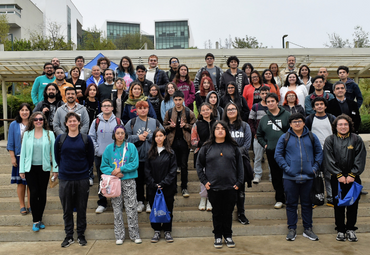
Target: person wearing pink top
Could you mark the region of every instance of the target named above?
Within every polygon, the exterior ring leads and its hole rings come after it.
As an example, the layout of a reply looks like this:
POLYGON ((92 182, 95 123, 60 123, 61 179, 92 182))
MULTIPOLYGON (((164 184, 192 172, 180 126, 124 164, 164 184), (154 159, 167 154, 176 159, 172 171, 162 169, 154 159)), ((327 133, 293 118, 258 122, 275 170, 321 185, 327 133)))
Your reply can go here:
POLYGON ((179 91, 183 91, 185 98, 184 97, 185 106, 186 106, 192 110, 193 110, 193 103, 195 99, 195 88, 192 81, 190 80, 188 68, 185 64, 183 64, 179 66, 178 71, 175 77, 174 82, 177 86, 179 91))

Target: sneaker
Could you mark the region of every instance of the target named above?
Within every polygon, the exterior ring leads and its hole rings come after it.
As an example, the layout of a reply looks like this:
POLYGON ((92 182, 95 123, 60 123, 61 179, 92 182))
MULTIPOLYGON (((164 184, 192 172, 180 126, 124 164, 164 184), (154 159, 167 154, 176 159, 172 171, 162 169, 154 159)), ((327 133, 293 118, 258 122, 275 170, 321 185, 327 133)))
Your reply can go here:
POLYGON ((289 231, 286 237, 286 240, 289 241, 294 241, 296 237, 296 230, 294 229, 289 229, 289 231))
POLYGON ((96 210, 95 212, 96 214, 100 214, 104 212, 105 210, 106 212, 106 207, 99 205, 96 210))
POLYGON ((123 240, 122 239, 118 239, 117 241, 116 239, 116 245, 122 245, 123 244, 123 240))
POLYGON ((356 235, 354 230, 348 230, 347 229, 346 234, 348 241, 353 242, 357 242, 358 240, 358 239, 356 235))
POLYGON ((138 204, 137 208, 137 212, 140 213, 144 210, 145 207, 143 202, 141 201, 139 201, 138 204))
POLYGON ((188 198, 190 196, 189 193, 187 189, 182 189, 182 195, 184 198, 188 198))
POLYGON ((177 169, 177 173, 181 173, 181 168, 179 166, 177 169))
POLYGON ((80 246, 86 246, 87 242, 84 235, 80 235, 79 237, 78 235, 78 242, 80 246))
POLYGON ((171 232, 170 231, 166 231, 164 234, 164 237, 167 243, 172 243, 174 241, 171 235, 171 232))
POLYGON ((217 250, 218 249, 222 248, 223 244, 222 242, 222 238, 215 238, 214 246, 217 250))
POLYGON ((134 240, 135 244, 142 244, 142 239, 138 238, 137 238, 134 240))
POLYGON ((311 228, 307 229, 305 229, 303 233, 303 236, 313 241, 318 241, 319 239, 317 235, 313 232, 311 228))
POLYGON ((260 180, 261 179, 257 176, 255 177, 254 178, 252 182, 255 184, 259 184, 260 180))
POLYGON ((226 239, 225 237, 225 242, 228 248, 234 248, 235 246, 235 244, 231 237, 227 237, 226 239))
POLYGON ((238 214, 238 220, 240 223, 244 225, 249 224, 249 221, 244 214, 238 214))
POLYGON ((210 202, 208 198, 207 199, 207 203, 206 210, 208 211, 212 211, 213 208, 211 203, 210 202))
POLYGON ((62 243, 61 246, 63 248, 69 247, 70 245, 74 243, 74 241, 73 237, 69 237, 67 236, 62 243))
POLYGON ((93 186, 93 179, 89 179, 89 183, 90 187, 93 186))
POLYGON ((157 243, 160 239, 160 231, 155 231, 153 236, 151 240, 151 243, 157 243))
POLYGON ((276 204, 274 206, 275 209, 281 209, 283 207, 283 203, 281 202, 276 202, 276 204))
POLYGON ((150 202, 147 202, 146 207, 146 213, 151 213, 151 207, 149 203, 150 202))
POLYGON ((338 232, 337 235, 336 240, 339 241, 345 241, 346 240, 346 236, 345 233, 341 232, 338 232))
POLYGON ((198 207, 198 208, 200 211, 204 211, 206 210, 206 206, 207 198, 203 197, 201 197, 200 203, 198 207))
POLYGON ((45 229, 45 226, 43 222, 41 220, 39 223, 39 228, 41 229, 45 229))
POLYGON ((37 223, 33 223, 33 225, 32 229, 34 232, 38 232, 40 229, 40 224, 38 221, 37 223))
POLYGON ((334 203, 332 198, 328 198, 327 200, 327 204, 326 205, 330 207, 334 207, 334 203))

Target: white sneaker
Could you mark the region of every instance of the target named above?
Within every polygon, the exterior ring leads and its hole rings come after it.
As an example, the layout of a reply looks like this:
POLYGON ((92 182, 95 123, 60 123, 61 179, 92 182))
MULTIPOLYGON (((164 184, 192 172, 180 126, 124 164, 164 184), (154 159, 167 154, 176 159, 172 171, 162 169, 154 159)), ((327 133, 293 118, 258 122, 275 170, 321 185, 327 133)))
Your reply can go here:
POLYGON ((116 245, 122 245, 123 244, 123 240, 119 239, 120 240, 116 240, 116 245))
POLYGON ((276 202, 276 204, 274 206, 275 209, 281 209, 283 207, 283 203, 281 202, 276 202))
POLYGON ((151 213, 151 208, 149 202, 147 202, 146 207, 146 213, 151 213))
POLYGON ((207 203, 206 210, 208 211, 212 211, 213 208, 208 198, 207 199, 207 203))
POLYGON ((137 208, 137 212, 141 213, 144 209, 145 207, 142 201, 139 201, 138 204, 137 208))
POLYGON ((90 187, 93 186, 93 179, 89 179, 89 183, 90 187))
POLYGON ((204 211, 206 208, 206 204, 207 198, 205 197, 201 197, 200 203, 198 207, 198 208, 200 211, 204 211))
POLYGON ((134 244, 141 244, 142 243, 142 239, 138 238, 137 239, 136 238, 134 242, 136 243, 134 244))
POLYGON ((258 184, 260 182, 260 178, 257 176, 255 176, 252 182, 255 184, 258 184))
POLYGON ((105 210, 106 212, 106 208, 100 205, 99 205, 96 210, 95 212, 96 214, 100 214, 104 212, 105 210))

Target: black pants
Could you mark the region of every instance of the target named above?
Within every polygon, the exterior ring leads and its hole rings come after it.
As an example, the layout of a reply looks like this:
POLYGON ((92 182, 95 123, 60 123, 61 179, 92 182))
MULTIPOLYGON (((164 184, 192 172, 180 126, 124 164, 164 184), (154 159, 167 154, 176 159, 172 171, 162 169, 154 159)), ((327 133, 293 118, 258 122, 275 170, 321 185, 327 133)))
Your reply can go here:
POLYGON ((73 237, 74 230, 73 213, 74 205, 77 209, 77 232, 78 236, 83 235, 86 229, 86 213, 87 205, 89 194, 89 179, 81 179, 83 180, 69 181, 63 180, 59 180, 59 195, 60 199, 63 209, 63 216, 66 236, 73 237))
POLYGON ((239 189, 237 191, 237 202, 236 200, 237 211, 238 215, 243 214, 245 214, 245 210, 244 206, 245 200, 245 183, 243 183, 239 189))
POLYGON ((276 202, 281 202, 285 204, 285 198, 283 182, 283 171, 276 162, 274 157, 275 151, 276 150, 266 150, 266 154, 268 159, 268 163, 270 168, 272 181, 273 186, 275 190, 275 198, 276 202))
MULTIPOLYGON (((167 231, 172 231, 173 210, 174 204, 174 193, 166 194, 164 191, 163 193, 166 204, 171 216, 171 221, 168 223, 151 223, 151 227, 156 231, 160 231, 162 230, 166 232, 167 231)), ((148 195, 148 200, 152 208, 154 203, 155 193, 150 193, 154 195, 148 195)), ((156 190, 152 191, 155 192, 156 190)))
POLYGON ((47 189, 50 173, 49 171, 43 171, 42 166, 40 165, 32 165, 30 172, 26 172, 25 175, 30 191, 30 205, 32 210, 33 222, 37 222, 42 221, 42 217, 44 212, 47 196, 47 189))
POLYGON ((172 148, 176 154, 177 164, 181 169, 181 189, 187 189, 188 179, 188 164, 189 150, 187 142, 182 138, 181 139, 177 139, 175 138, 172 144, 172 148))
MULTIPOLYGON (((347 230, 356 230, 358 229, 355 225, 357 221, 358 208, 358 204, 360 199, 361 194, 351 206, 338 206, 338 199, 334 198, 338 195, 338 180, 335 175, 332 175, 331 180, 332 191, 334 202, 335 222, 336 226, 336 230, 343 233, 347 230), (344 222, 347 217, 347 223, 344 222)), ((353 183, 349 184, 345 184, 341 183, 342 197, 346 195, 352 186, 353 183)), ((361 185, 361 180, 359 176, 356 176, 355 181, 361 185)))
MULTIPOLYGON (((95 156, 94 158, 95 166, 97 170, 98 181, 100 185, 101 176, 102 174, 102 173, 100 169, 102 157, 95 156)), ((97 202, 98 205, 106 208, 107 206, 107 198, 100 194, 98 194, 99 198, 99 200, 97 202)), ((100 186, 98 187, 100 190, 100 186)))
POLYGON ((237 191, 233 189, 229 190, 220 190, 216 191, 211 189, 208 192, 208 197, 213 207, 212 212, 212 217, 214 230, 213 231, 215 238, 222 238, 223 235, 225 239, 226 237, 232 237, 232 215, 236 201, 237 191))
POLYGON ((139 162, 138 173, 138 177, 135 179, 136 183, 136 187, 137 199, 138 203, 140 201, 144 202, 145 200, 144 192, 145 178, 145 162, 139 162))

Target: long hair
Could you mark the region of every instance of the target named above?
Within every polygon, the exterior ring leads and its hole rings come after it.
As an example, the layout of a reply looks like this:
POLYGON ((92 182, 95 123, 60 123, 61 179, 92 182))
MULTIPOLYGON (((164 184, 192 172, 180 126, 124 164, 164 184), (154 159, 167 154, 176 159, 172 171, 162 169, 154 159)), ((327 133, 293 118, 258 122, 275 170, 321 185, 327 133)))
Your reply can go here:
POLYGON ((180 64, 182 65, 179 65, 174 81, 177 85, 180 81, 180 71, 181 67, 185 67, 187 70, 187 75, 185 76, 185 80, 188 85, 192 84, 191 83, 189 75, 189 71, 188 67, 184 64, 180 64))
POLYGON ((205 80, 208 80, 210 84, 209 91, 213 91, 215 90, 213 82, 211 78, 209 77, 203 77, 201 80, 199 88, 200 88, 200 95, 202 96, 206 96, 205 90, 204 89, 203 84, 205 80))
POLYGON ((44 99, 44 101, 46 101, 48 97, 47 94, 47 90, 49 86, 54 86, 54 87, 56 90, 56 101, 58 101, 62 100, 62 97, 58 86, 54 83, 51 83, 47 84, 45 88, 43 93, 44 99))
POLYGON ((294 75, 296 78, 296 86, 302 85, 301 84, 301 83, 297 74, 292 72, 293 73, 289 73, 286 77, 286 79, 284 85, 285 87, 289 87, 290 83, 289 82, 289 76, 294 75))
POLYGON ((36 111, 29 117, 29 121, 25 129, 25 131, 33 131, 31 130, 35 129, 34 123, 34 119, 35 119, 37 115, 41 115, 43 119, 43 124, 42 128, 46 130, 49 130, 48 123, 46 116, 40 111, 36 111))
POLYGON ((333 134, 337 134, 338 133, 337 130, 337 125, 338 121, 343 119, 347 121, 349 125, 349 133, 355 132, 354 131, 354 124, 352 120, 349 116, 345 114, 340 114, 342 115, 337 116, 335 120, 334 120, 332 124, 332 128, 333 134))
POLYGON ((296 98, 294 104, 297 105, 298 105, 299 101, 299 100, 296 93, 293 91, 288 91, 285 95, 283 105, 288 105, 288 101, 287 98, 289 94, 294 94, 296 98))
POLYGON ((210 120, 212 121, 214 118, 213 108, 211 104, 206 102, 205 102, 201 104, 199 109, 197 110, 199 111, 198 118, 196 119, 201 120, 203 120, 203 115, 202 117, 201 110, 203 106, 204 106, 208 107, 211 111, 210 120))
POLYGON ((272 75, 271 81, 270 82, 275 85, 276 85, 276 82, 273 75, 272 71, 269 69, 265 69, 262 74, 262 80, 264 84, 268 84, 267 79, 266 81, 265 74, 266 72, 270 72, 272 75))
POLYGON ((134 96, 132 92, 133 88, 137 85, 140 86, 141 90, 141 96, 143 93, 143 88, 140 82, 137 82, 135 81, 131 83, 129 89, 129 97, 130 99, 134 99, 134 96))
POLYGON ((272 70, 271 69, 271 67, 274 65, 278 66, 277 67, 277 73, 278 77, 280 73, 279 67, 277 63, 272 63, 270 64, 268 69, 272 70))
POLYGON ((165 103, 169 101, 171 97, 171 96, 168 92, 168 87, 169 85, 173 85, 174 89, 174 91, 177 91, 178 89, 177 85, 175 84, 177 83, 171 82, 170 82, 166 84, 164 97, 164 101, 165 103))
POLYGON ((26 106, 30 113, 29 117, 27 118, 29 119, 32 112, 31 107, 28 103, 22 103, 18 108, 17 114, 15 118, 15 120, 17 123, 21 123, 22 121, 22 119, 19 112, 20 112, 21 109, 25 106, 26 106))
POLYGON ((231 137, 230 130, 226 122, 218 120, 213 124, 211 132, 210 137, 203 145, 203 146, 208 145, 212 145, 216 143, 215 131, 218 124, 220 124, 224 127, 226 134, 225 139, 225 143, 229 143, 233 145, 234 146, 238 147, 238 145, 235 140, 231 137))
POLYGON ((98 86, 94 83, 93 83, 89 85, 88 86, 85 91, 85 94, 86 98, 89 97, 89 92, 91 88, 91 87, 95 87, 96 91, 96 96, 94 97, 98 98, 99 97, 99 93, 98 86))
POLYGON ((241 117, 240 111, 238 107, 235 103, 231 102, 230 102, 225 106, 222 118, 223 121, 227 123, 230 128, 230 124, 231 125, 229 117, 227 115, 227 110, 230 105, 236 106, 235 107, 237 111, 237 117, 233 124, 234 125, 236 130, 239 130, 242 124, 242 120, 243 121, 241 117))
POLYGON ((124 141, 125 142, 128 136, 127 132, 126 131, 125 126, 122 124, 118 124, 118 126, 117 124, 113 130, 112 134, 112 138, 114 142, 114 146, 113 151, 115 151, 116 147, 116 139, 115 134, 117 130, 117 129, 121 128, 123 129, 125 134, 124 141))
POLYGON ((125 71, 123 67, 122 68, 122 63, 125 58, 129 63, 128 70, 128 72, 130 75, 135 73, 134 72, 135 69, 130 58, 131 57, 125 56, 123 56, 120 61, 118 68, 121 72, 124 72, 125 71))
POLYGON ((149 150, 148 155, 148 159, 153 159, 157 158, 158 154, 157 143, 155 140, 156 135, 159 131, 160 132, 166 137, 164 140, 163 145, 165 149, 168 153, 173 154, 167 138, 166 132, 164 129, 156 128, 154 132, 153 133, 151 147, 149 150))
POLYGON ((237 104, 240 110, 241 108, 242 110, 242 100, 241 96, 240 96, 236 85, 234 81, 230 81, 229 83, 228 81, 226 88, 226 92, 223 97, 223 102, 230 102, 231 100, 237 104), (234 92, 233 97, 234 95, 234 99, 233 101, 230 95, 227 90, 227 87, 230 85, 234 86, 234 92))
POLYGON ((155 97, 159 98, 160 103, 162 100, 163 102, 163 98, 161 93, 160 90, 159 86, 155 84, 153 84, 149 89, 149 95, 152 97, 150 94, 150 89, 154 87, 155 87, 157 91, 157 96, 155 97))
POLYGON ((117 81, 121 81, 123 84, 123 90, 126 90, 126 83, 123 78, 118 77, 120 78, 115 79, 113 87, 113 89, 117 90, 117 89, 116 85, 117 81))
POLYGON ((251 76, 252 78, 252 74, 257 74, 258 75, 259 83, 262 87, 262 85, 263 83, 261 75, 257 70, 253 70, 250 74, 250 84, 254 85, 253 84, 251 76))
POLYGON ((305 67, 308 69, 308 73, 307 76, 309 79, 310 75, 310 69, 307 65, 304 65, 300 66, 298 74, 300 79, 301 78, 302 80, 303 77, 301 73, 302 68, 305 67))

